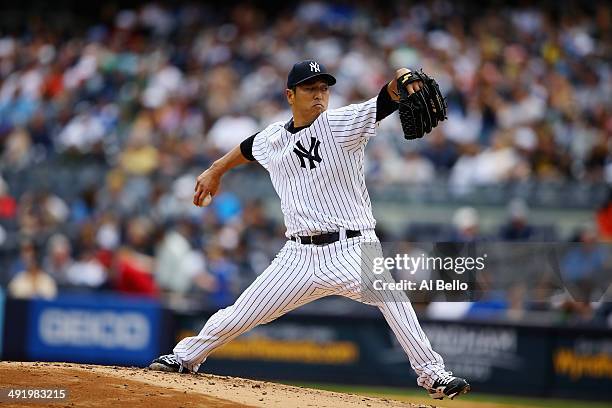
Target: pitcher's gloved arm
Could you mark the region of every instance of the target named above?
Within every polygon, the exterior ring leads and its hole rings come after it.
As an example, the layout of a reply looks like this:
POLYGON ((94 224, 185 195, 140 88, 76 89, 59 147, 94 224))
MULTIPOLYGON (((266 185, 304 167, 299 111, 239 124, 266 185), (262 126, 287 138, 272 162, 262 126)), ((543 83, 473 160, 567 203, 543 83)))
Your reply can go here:
MULTIPOLYGON (((398 104, 400 97, 397 91, 397 79, 403 75, 411 71, 407 68, 401 68, 396 71, 396 78, 386 84, 381 90, 377 99, 377 115, 376 120, 377 122, 385 118, 398 109, 398 104)), ((420 82, 416 82, 407 86, 409 93, 412 93, 421 89, 422 84, 420 82)))
POLYGON ((377 98, 376 109, 376 123, 390 115, 398 109, 398 103, 392 99, 388 91, 388 84, 385 84, 381 90, 377 98))

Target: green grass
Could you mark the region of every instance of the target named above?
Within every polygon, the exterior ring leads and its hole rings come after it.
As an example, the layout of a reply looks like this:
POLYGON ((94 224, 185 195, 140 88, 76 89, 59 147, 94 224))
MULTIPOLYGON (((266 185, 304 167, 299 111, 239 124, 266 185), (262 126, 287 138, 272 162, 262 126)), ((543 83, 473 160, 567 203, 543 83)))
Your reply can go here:
MULTIPOLYGON (((477 408, 480 403, 485 403, 505 405, 508 407, 559 408, 580 408, 584 407, 593 408, 612 408, 611 403, 585 401, 519 397, 477 393, 473 393, 461 397, 457 402, 475 402, 474 407, 477 408)), ((424 392, 417 389, 407 389, 387 387, 363 386, 291 382, 286 382, 286 384, 304 387, 313 388, 331 391, 356 394, 375 397, 405 400, 414 398, 416 402, 422 403, 428 400, 423 398, 428 398, 424 392)), ((436 405, 436 401, 429 399, 429 403, 436 405)))

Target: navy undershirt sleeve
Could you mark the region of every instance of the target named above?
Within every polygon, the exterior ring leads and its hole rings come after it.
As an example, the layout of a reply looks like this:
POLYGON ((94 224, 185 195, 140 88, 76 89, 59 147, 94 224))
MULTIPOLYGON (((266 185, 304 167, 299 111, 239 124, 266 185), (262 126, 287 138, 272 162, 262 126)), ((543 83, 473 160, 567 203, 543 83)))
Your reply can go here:
POLYGON ((381 90, 377 98, 376 117, 377 122, 385 118, 390 115, 396 110, 398 109, 398 103, 393 100, 387 91, 387 84, 385 84, 381 90))
POLYGON ((253 157, 252 149, 255 137, 257 133, 248 138, 241 142, 240 147, 241 152, 244 157, 248 160, 250 161, 254 161, 256 160, 254 156, 253 157))

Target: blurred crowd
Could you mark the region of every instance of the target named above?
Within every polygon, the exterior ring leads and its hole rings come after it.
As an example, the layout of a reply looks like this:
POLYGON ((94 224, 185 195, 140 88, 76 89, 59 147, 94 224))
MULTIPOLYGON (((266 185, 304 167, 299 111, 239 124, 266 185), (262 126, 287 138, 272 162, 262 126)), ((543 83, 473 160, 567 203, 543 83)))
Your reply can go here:
POLYGON ((612 164, 609 153, 609 137, 612 130, 611 107, 612 80, 608 57, 611 51, 612 22, 607 2, 565 2, 537 7, 479 6, 443 1, 390 4, 383 8, 367 3, 333 5, 320 2, 299 2, 271 12, 248 3, 222 8, 205 5, 185 5, 168 8, 152 3, 133 9, 106 10, 104 16, 74 33, 37 20, 18 33, 8 33, 0 38, 0 132, 3 168, 23 169, 56 154, 90 155, 130 175, 148 176, 155 172, 176 175, 184 165, 216 157, 271 122, 291 117, 283 94, 287 73, 293 63, 309 56, 322 61, 338 78, 329 105, 336 107, 373 97, 398 67, 422 68, 438 80, 449 101, 449 119, 434 134, 417 143, 404 143, 397 120, 382 121, 380 141, 369 152, 369 172, 383 182, 425 183, 438 176, 448 176, 458 192, 475 185, 533 178, 547 180, 612 181, 612 164))
MULTIPOLYGON (((17 230, 18 249, 8 263, 9 292, 51 297, 61 288, 112 289, 155 296, 161 293, 202 294, 215 306, 225 305, 269 263, 283 241, 283 226, 268 217, 261 201, 242 202, 231 191, 222 191, 210 208, 198 209, 190 205, 194 177, 220 155, 271 122, 291 118, 283 93, 287 72, 296 60, 318 58, 338 79, 329 102, 332 108, 374 97, 398 67, 422 68, 437 79, 448 98, 449 118, 430 135, 412 144, 403 140, 398 118, 385 119, 367 150, 367 178, 374 183, 426 183, 445 177, 453 194, 461 195, 478 186, 531 180, 612 183, 612 158, 610 154, 612 77, 609 62, 612 32, 612 19, 606 2, 566 2, 537 6, 485 6, 444 1, 387 4, 384 8, 369 2, 331 4, 307 1, 267 10, 246 2, 219 7, 203 4, 161 5, 155 2, 128 9, 105 7, 98 19, 69 17, 62 26, 32 17, 22 28, 0 32, 0 242, 17 230), (100 185, 62 185, 60 190, 38 191, 20 183, 20 175, 50 163, 71 164, 78 173, 78 163, 96 164, 105 173, 100 185), (24 279, 27 270, 46 278, 24 279)), ((468 209, 456 217, 452 238, 464 239, 462 227, 478 217, 468 209)), ((512 222, 500 234, 505 239, 528 239, 529 229, 514 230, 512 222)), ((257 165, 250 165, 249 173, 264 172, 257 165)), ((611 223, 612 212, 600 224, 611 223)))
POLYGON ((266 217, 261 202, 255 201, 249 202, 243 207, 232 195, 220 194, 212 206, 202 210, 197 218, 179 217, 162 220, 157 217, 140 215, 122 221, 111 213, 102 213, 101 218, 89 219, 78 224, 74 233, 59 228, 40 230, 38 235, 21 234, 18 253, 8 265, 8 293, 15 297, 29 298, 33 297, 54 298, 59 290, 72 291, 89 291, 110 290, 128 294, 152 297, 166 296, 171 300, 197 299, 200 306, 221 307, 232 304, 236 296, 269 264, 284 241, 282 231, 277 224, 266 217), (41 236, 46 231, 56 231, 41 236))
POLYGON ((399 271, 399 278, 419 282, 442 278, 449 282, 458 279, 467 283, 468 290, 458 292, 424 291, 410 292, 409 296, 431 317, 454 318, 528 320, 535 323, 566 322, 596 322, 612 327, 612 306, 609 292, 612 287, 612 246, 604 243, 595 223, 589 223, 576 230, 568 240, 560 239, 549 226, 534 224, 524 203, 514 199, 508 206, 508 219, 493 235, 481 230, 478 210, 471 207, 459 208, 454 214, 451 226, 428 223, 411 224, 406 237, 409 243, 400 244, 399 251, 417 259, 421 256, 449 256, 459 259, 484 255, 484 270, 470 271, 419 268, 416 272, 399 271), (431 252, 424 251, 429 242, 435 243, 431 252))

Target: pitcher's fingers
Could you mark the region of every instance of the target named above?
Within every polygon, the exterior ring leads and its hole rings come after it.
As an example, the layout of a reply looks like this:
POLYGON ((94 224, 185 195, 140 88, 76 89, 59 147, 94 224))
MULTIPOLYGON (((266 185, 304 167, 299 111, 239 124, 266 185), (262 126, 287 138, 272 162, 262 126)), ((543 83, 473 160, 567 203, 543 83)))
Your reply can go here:
POLYGON ((201 176, 199 176, 196 178, 196 182, 194 188, 194 192, 197 192, 198 188, 202 186, 201 176))
POLYGON ((205 195, 205 190, 203 186, 199 185, 198 184, 198 188, 195 194, 194 193, 194 198, 193 202, 196 206, 200 206, 200 204, 202 200, 205 195))

